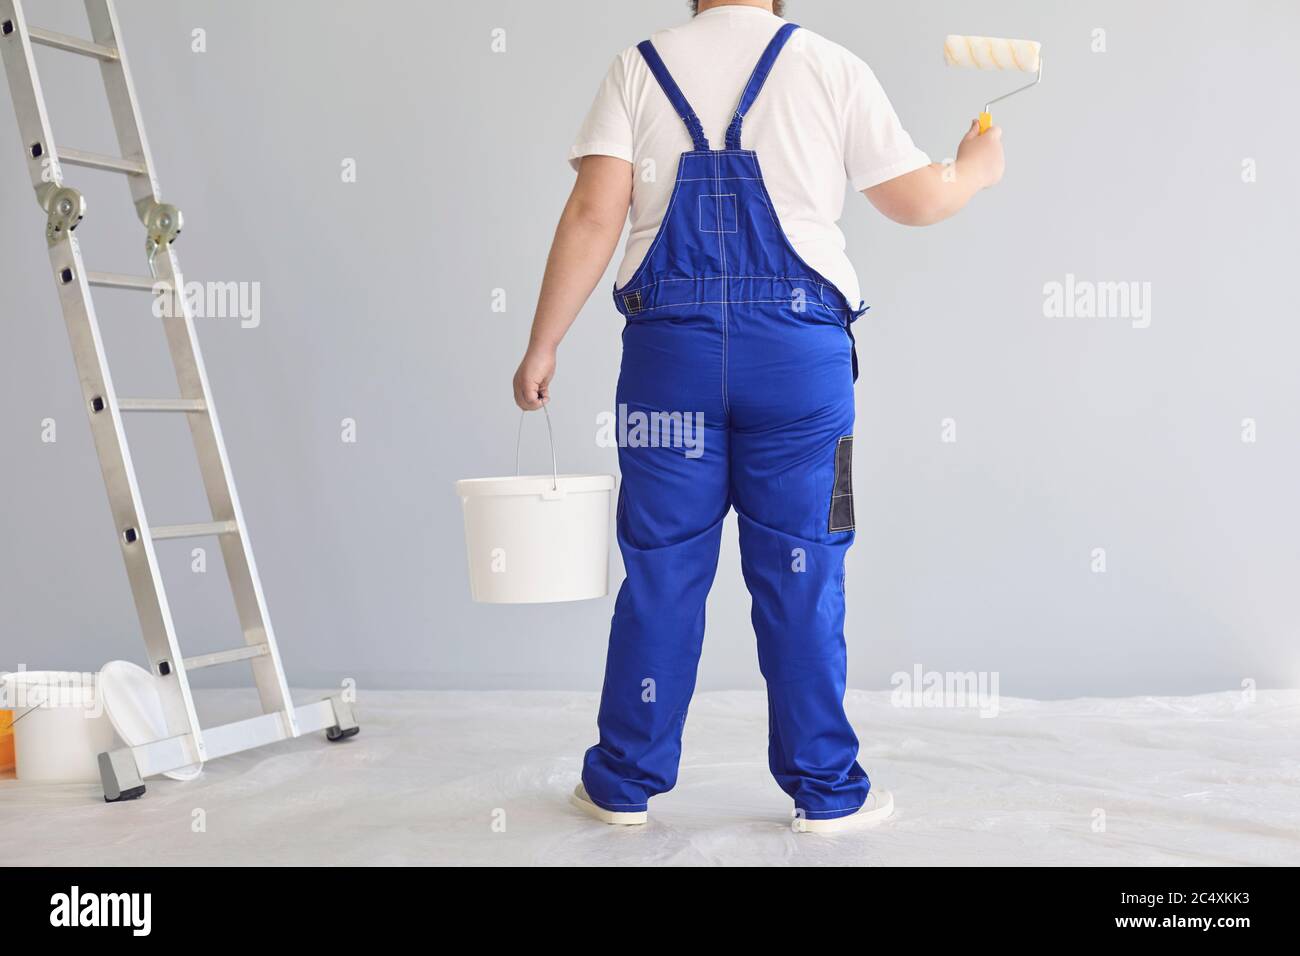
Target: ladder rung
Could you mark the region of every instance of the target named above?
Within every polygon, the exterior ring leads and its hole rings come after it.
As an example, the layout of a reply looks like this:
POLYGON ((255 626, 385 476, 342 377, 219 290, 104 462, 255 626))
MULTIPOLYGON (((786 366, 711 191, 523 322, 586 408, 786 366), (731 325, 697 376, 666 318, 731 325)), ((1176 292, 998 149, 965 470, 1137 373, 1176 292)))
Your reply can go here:
POLYGON ((163 399, 119 398, 118 403, 119 410, 126 412, 174 412, 201 413, 207 410, 206 402, 202 399, 163 399))
POLYGON ((171 284, 148 277, 111 273, 89 272, 87 276, 87 281, 91 286, 124 289, 133 289, 152 292, 158 287, 169 288, 171 284))
POLYGON ((143 162, 80 150, 65 148, 58 148, 58 156, 61 162, 71 165, 125 173, 132 175, 145 175, 147 170, 143 162))
POLYGON ((238 533, 238 524, 234 521, 213 522, 151 527, 151 535, 154 540, 161 540, 187 538, 238 533))
POLYGON ((118 51, 114 48, 89 41, 73 36, 35 27, 28 27, 28 34, 32 42, 38 44, 107 61, 115 61, 119 59, 118 51))
POLYGON ((184 665, 187 670, 199 669, 218 665, 243 661, 265 656, 269 653, 268 644, 262 644, 246 646, 232 650, 184 658, 184 665))

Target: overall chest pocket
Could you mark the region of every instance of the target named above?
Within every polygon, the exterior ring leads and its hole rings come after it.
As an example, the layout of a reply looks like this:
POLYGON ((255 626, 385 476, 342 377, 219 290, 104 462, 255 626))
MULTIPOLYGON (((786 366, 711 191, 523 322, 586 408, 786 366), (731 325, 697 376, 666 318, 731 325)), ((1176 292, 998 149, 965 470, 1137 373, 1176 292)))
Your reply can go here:
POLYGON ((734 233, 738 231, 737 197, 735 193, 726 194, 702 194, 698 196, 698 227, 700 232, 721 233, 734 233))

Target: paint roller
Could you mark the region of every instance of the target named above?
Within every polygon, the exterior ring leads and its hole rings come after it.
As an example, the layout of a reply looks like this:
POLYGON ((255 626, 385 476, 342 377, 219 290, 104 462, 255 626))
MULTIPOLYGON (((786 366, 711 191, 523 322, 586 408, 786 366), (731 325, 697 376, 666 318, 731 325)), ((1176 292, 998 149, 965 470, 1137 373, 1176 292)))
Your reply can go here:
POLYGON ((992 125, 989 109, 992 104, 1037 85, 1042 79, 1041 43, 1032 40, 954 35, 948 35, 944 43, 944 57, 947 65, 988 70, 1008 70, 1037 74, 1032 82, 988 101, 978 119, 980 134, 984 132, 992 125))

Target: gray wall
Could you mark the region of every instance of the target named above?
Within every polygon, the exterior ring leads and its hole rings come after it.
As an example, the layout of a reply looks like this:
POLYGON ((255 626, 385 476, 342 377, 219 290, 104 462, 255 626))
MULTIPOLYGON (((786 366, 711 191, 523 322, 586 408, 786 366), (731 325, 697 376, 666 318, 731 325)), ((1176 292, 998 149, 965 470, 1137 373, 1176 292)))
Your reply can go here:
MULTIPOLYGON (((876 689, 910 668, 1000 671, 1002 694, 1040 696, 1178 693, 1298 683, 1296 474, 1300 474, 1300 330, 1293 293, 1300 137, 1288 111, 1300 79, 1293 49, 1300 13, 1287 2, 790 2, 790 18, 846 44, 872 63, 918 143, 942 159, 984 99, 1016 80, 943 68, 939 43, 948 31, 1042 39, 1048 67, 1043 85, 998 109, 1010 161, 1005 182, 952 222, 920 231, 893 226, 852 196, 843 223, 872 310, 859 324, 858 541, 849 558, 851 684, 876 689), (1066 278, 1151 283, 1150 327, 1123 318, 1046 318, 1043 285, 1066 278), (1257 420, 1258 441, 1241 441, 1242 419, 1257 420), (957 442, 941 442, 942 419, 956 420, 957 442), (1106 573, 1091 570, 1093 548, 1106 548, 1106 573), (1257 161, 1258 182, 1242 182, 1244 159, 1257 161), (1094 28, 1105 29, 1106 52, 1092 52, 1094 28)), ((686 14, 680 0, 453 3, 121 0, 120 13, 164 192, 188 217, 178 250, 188 278, 262 282, 262 325, 206 318, 199 328, 290 680, 302 687, 356 677, 364 687, 599 687, 611 599, 540 608, 477 606, 469 602, 454 478, 508 471, 517 416, 508 394, 556 218, 573 178, 563 154, 613 53, 686 14), (358 160, 358 182, 340 182, 343 158, 358 160), (357 419, 358 442, 340 441, 342 418, 357 419), (207 53, 190 52, 193 28, 207 30, 207 53), (495 27, 506 29, 507 53, 488 48, 495 27), (496 288, 507 290, 507 312, 489 308, 496 288)), ((89 668, 143 651, 104 498, 13 124, 6 106, 0 128, 0 441, 4 505, 0 510, 0 666, 89 668), (42 419, 58 421, 58 442, 41 443, 42 419)), ((615 452, 595 446, 596 415, 612 404, 620 328, 603 283, 562 349, 554 402, 562 468, 615 472, 615 452)), ((760 686, 732 529, 711 602, 701 687, 760 686)), ((194 520, 203 507, 183 425, 159 421, 131 429, 152 520, 194 520)), ((107 292, 99 304, 121 394, 166 394, 170 375, 160 330, 138 298, 107 292)), ((238 640, 216 556, 207 576, 190 573, 188 544, 160 546, 186 649, 216 649, 238 640)), ((71 170, 92 204, 79 233, 90 269, 140 272, 142 233, 114 176, 71 170)), ((96 68, 45 50, 39 54, 59 142, 112 151, 96 68)), ((40 0, 33 22, 85 35, 79 3, 40 0)), ((543 461, 543 429, 535 422, 529 451, 543 461)))

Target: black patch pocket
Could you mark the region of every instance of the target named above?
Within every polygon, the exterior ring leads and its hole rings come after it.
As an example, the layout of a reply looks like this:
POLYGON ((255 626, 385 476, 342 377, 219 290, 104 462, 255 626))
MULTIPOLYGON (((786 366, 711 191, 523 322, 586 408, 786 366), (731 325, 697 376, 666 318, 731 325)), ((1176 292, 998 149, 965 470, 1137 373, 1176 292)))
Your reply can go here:
POLYGON ((828 530, 833 533, 853 530, 855 526, 851 470, 852 460, 853 436, 843 436, 838 440, 835 453, 835 477, 830 506, 828 530))

